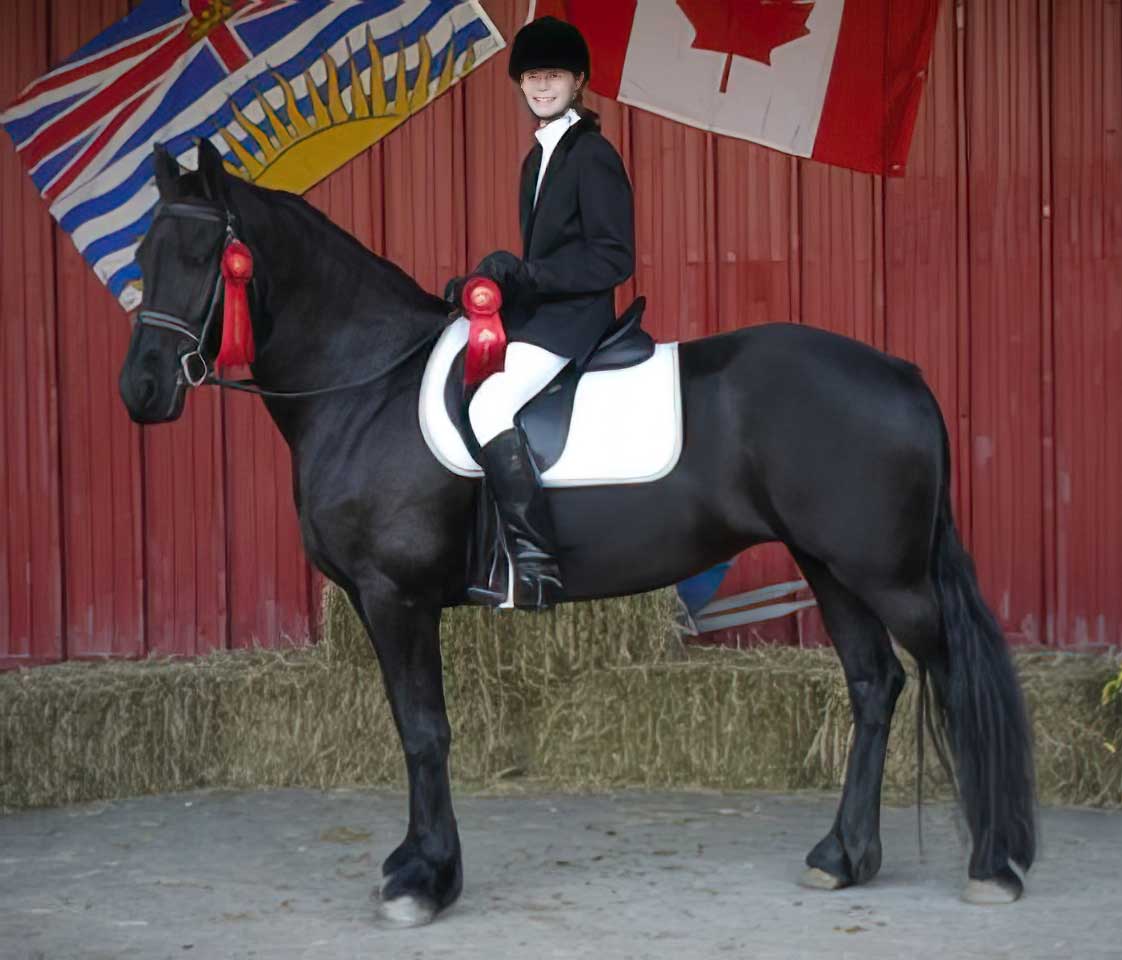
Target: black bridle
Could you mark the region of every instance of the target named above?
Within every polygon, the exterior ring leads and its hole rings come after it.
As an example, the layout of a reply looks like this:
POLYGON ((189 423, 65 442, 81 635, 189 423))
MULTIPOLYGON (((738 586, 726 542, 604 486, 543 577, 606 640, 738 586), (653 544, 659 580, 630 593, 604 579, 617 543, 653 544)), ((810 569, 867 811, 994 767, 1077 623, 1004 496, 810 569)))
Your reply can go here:
MULTIPOLYGON (((201 324, 169 312, 153 309, 141 309, 136 318, 139 324, 170 330, 192 341, 195 347, 180 353, 176 385, 192 388, 210 385, 276 398, 295 398, 319 396, 371 384, 383 378, 401 366, 443 333, 443 327, 431 331, 385 367, 362 380, 310 390, 296 391, 273 391, 258 386, 254 380, 226 380, 215 375, 203 354, 204 346, 223 296, 225 282, 222 271, 222 257, 227 245, 238 238, 237 221, 233 211, 217 205, 178 201, 158 204, 150 230, 160 217, 176 217, 216 222, 225 226, 213 276, 208 285, 211 291, 201 324), (194 377, 190 368, 196 362, 201 373, 194 377)), ((256 279, 250 281, 256 291, 256 279)))
POLYGON ((140 309, 137 319, 138 323, 170 330, 194 342, 194 349, 180 353, 177 380, 180 385, 196 387, 208 381, 211 372, 202 351, 222 298, 224 283, 221 268, 222 254, 226 246, 237 236, 235 218, 231 212, 215 205, 181 202, 171 202, 158 204, 150 230, 161 217, 175 217, 215 222, 225 226, 213 276, 208 284, 211 294, 201 324, 169 312, 153 309, 140 309), (201 374, 193 377, 190 364, 196 359, 201 366, 201 374))

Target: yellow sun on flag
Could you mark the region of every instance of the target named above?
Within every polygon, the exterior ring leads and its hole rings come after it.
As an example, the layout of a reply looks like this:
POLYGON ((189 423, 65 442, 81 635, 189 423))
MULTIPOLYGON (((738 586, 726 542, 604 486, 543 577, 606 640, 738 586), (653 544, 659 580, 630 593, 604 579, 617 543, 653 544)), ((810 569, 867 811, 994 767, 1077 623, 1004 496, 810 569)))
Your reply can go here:
POLYGON ((348 57, 342 68, 346 75, 340 78, 340 68, 327 52, 320 58, 326 74, 324 86, 317 85, 309 70, 302 73, 309 103, 307 114, 301 111, 294 85, 275 71, 270 72, 284 104, 278 111, 267 94, 257 90, 255 99, 263 117, 255 122, 231 101, 232 115, 247 137, 240 139, 228 126, 218 130, 237 162, 226 161, 228 171, 264 187, 301 193, 385 136, 449 87, 457 76, 465 76, 475 65, 474 50, 469 47, 457 72, 454 54, 447 55, 434 89, 430 93, 432 56, 427 37, 422 36, 418 43, 420 62, 414 87, 408 88, 404 47, 397 53, 393 101, 388 100, 381 56, 368 29, 366 42, 371 64, 365 84, 348 43, 348 57))

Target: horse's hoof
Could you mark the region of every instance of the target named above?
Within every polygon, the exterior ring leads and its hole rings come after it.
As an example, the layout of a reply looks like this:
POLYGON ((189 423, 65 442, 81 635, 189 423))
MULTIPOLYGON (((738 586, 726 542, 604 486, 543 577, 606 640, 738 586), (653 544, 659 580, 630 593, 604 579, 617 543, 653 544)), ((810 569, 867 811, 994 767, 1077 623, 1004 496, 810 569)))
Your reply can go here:
POLYGON ((1019 899, 1023 892, 1023 886, 1018 879, 1015 884, 1005 880, 994 879, 982 880, 970 879, 962 892, 962 898, 965 902, 978 905, 991 905, 1012 903, 1019 899))
POLYGON ((811 867, 803 871, 799 879, 800 885, 813 889, 830 890, 841 889, 850 885, 848 882, 825 871, 815 867, 811 867))
POLYGON ((383 894, 391 877, 385 877, 377 893, 379 903, 378 912, 381 919, 388 927, 405 928, 421 926, 431 923, 435 918, 437 911, 436 905, 427 898, 411 894, 406 894, 387 900, 383 894))

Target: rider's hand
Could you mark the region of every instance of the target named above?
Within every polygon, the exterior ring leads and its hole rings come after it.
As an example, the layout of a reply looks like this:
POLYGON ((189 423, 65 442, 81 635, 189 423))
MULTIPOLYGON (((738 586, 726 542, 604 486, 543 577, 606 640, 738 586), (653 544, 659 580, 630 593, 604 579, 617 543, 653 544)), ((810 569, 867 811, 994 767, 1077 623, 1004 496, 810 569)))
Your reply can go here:
POLYGON ((529 268, 523 260, 506 250, 499 250, 489 254, 482 259, 474 272, 478 275, 489 277, 500 287, 504 302, 513 301, 532 291, 534 284, 529 268))

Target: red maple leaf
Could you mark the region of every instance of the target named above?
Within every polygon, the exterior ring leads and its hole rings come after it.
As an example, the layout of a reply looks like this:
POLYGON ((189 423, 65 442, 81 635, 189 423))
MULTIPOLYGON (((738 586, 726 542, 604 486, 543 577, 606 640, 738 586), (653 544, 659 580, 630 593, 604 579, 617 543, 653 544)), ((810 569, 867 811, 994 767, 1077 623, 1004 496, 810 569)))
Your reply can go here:
POLYGON ((678 5, 697 31, 690 47, 728 54, 722 76, 720 91, 725 93, 733 55, 742 56, 766 65, 771 63, 771 53, 775 48, 809 34, 806 22, 815 4, 811 0, 677 0, 678 5))

